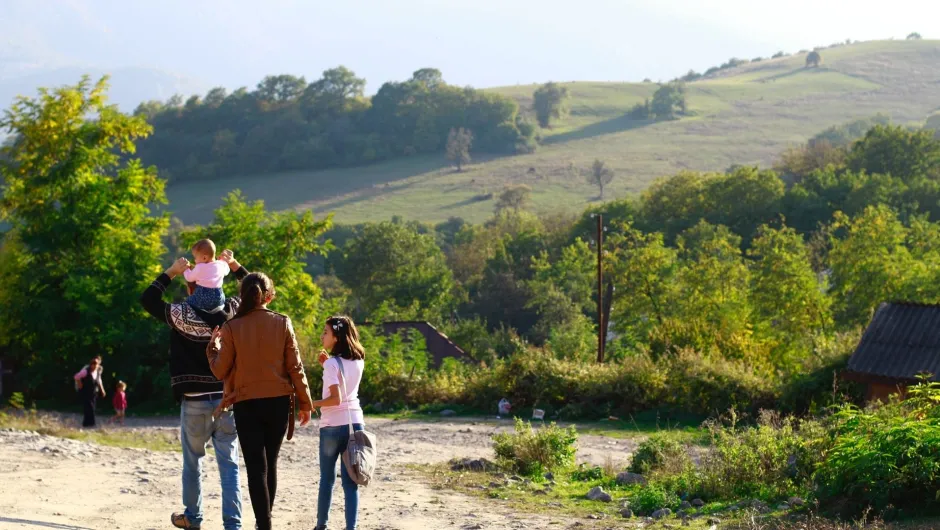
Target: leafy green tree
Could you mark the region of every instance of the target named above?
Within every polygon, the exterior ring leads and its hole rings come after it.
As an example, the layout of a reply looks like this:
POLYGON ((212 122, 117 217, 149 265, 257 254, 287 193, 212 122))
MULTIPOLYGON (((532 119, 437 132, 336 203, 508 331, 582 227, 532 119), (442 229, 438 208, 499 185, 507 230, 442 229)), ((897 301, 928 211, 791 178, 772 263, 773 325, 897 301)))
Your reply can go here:
POLYGON ((819 140, 802 146, 789 148, 782 153, 774 166, 775 171, 792 183, 798 183, 815 171, 825 169, 831 165, 838 168, 844 165, 846 157, 845 149, 833 146, 828 140, 819 140))
POLYGON ((602 202, 604 199, 604 188, 613 181, 615 174, 603 161, 597 159, 593 162, 592 166, 587 175, 587 180, 589 184, 599 187, 599 198, 602 202))
POLYGON ((279 103, 288 102, 300 97, 306 86, 306 82, 304 78, 285 74, 281 75, 267 76, 258 84, 257 91, 258 98, 262 101, 272 103, 279 103))
POLYGON ((567 87, 562 86, 553 82, 549 82, 536 89, 533 95, 533 105, 539 125, 544 128, 550 127, 552 120, 557 120, 562 119, 568 114, 568 100, 569 96, 567 87))
POLYGON ((678 269, 678 254, 676 250, 665 245, 663 235, 659 233, 644 233, 634 228, 628 223, 621 223, 605 244, 612 249, 609 259, 607 273, 617 287, 611 317, 612 329, 646 343, 653 328, 662 326, 675 308, 676 276, 678 269))
POLYGON ((908 40, 921 40, 922 38, 921 34, 917 32, 912 32, 905 38, 908 40))
POLYGON ((168 216, 151 216, 151 205, 165 203, 164 186, 153 168, 145 168, 133 156, 136 141, 152 131, 142 117, 125 115, 106 103, 107 77, 92 85, 86 76, 79 84, 51 90, 41 89, 37 98, 20 97, 0 120, 0 129, 6 129, 17 140, 4 147, 0 173, 3 183, 0 216, 9 225, 0 254, 0 271, 4 278, 0 291, 4 310, 0 319, 0 341, 8 354, 23 367, 22 378, 33 397, 46 397, 66 392, 61 381, 94 355, 103 354, 107 371, 122 378, 144 396, 161 391, 166 369, 158 332, 138 304, 139 293, 160 272, 161 240, 168 226, 168 216))
POLYGON ((447 158, 457 166, 457 172, 462 171, 462 167, 471 161, 470 150, 473 140, 473 135, 469 130, 462 128, 451 129, 447 139, 446 154, 447 158))
POLYGON ((878 125, 869 130, 863 138, 854 144, 848 156, 847 165, 853 171, 865 171, 869 173, 887 174, 901 179, 906 182, 920 176, 932 178, 940 178, 940 144, 931 131, 919 130, 910 130, 900 126, 878 125))
POLYGON ((818 51, 814 50, 807 54, 806 61, 806 67, 817 67, 821 64, 822 60, 821 54, 818 51))
POLYGON ((577 239, 574 243, 562 249, 561 255, 554 259, 547 250, 532 258, 533 278, 527 283, 532 296, 528 307, 536 310, 540 320, 534 329, 538 342, 549 340, 553 330, 565 327, 580 327, 583 315, 592 309, 593 300, 592 295, 596 272, 593 252, 585 241, 577 239))
POLYGON ((443 77, 441 71, 435 68, 423 68, 414 72, 412 76, 412 81, 421 84, 429 90, 434 90, 444 85, 443 77))
POLYGON ((453 274, 447 266, 445 256, 430 234, 419 234, 413 227, 391 222, 364 225, 355 238, 346 243, 344 266, 337 274, 351 290, 363 315, 367 316, 385 304, 393 308, 408 308, 414 306, 420 315, 435 320, 452 305, 451 295, 454 285, 453 274))
MULTIPOLYGON (((761 332, 774 337, 787 346, 803 343, 814 335, 824 331, 831 325, 830 300, 812 268, 809 254, 803 239, 796 231, 789 227, 775 228, 761 226, 748 253, 750 258, 751 280, 750 295, 761 332)), ((788 359, 794 352, 788 347, 784 347, 775 362, 779 367, 799 359, 788 359)), ((800 353, 805 354, 809 348, 804 348, 800 353)))
POLYGON ((497 213, 507 210, 519 211, 527 208, 531 199, 531 188, 523 184, 518 185, 513 185, 505 187, 498 199, 495 208, 497 213))
MULTIPOLYGON (((186 250, 201 238, 210 238, 219 246, 233 250, 238 260, 251 270, 264 272, 271 277, 275 284, 277 296, 270 308, 290 316, 298 332, 309 340, 319 333, 319 325, 326 316, 323 312, 321 290, 305 270, 308 257, 326 252, 332 245, 319 243, 320 238, 332 225, 332 215, 321 221, 315 220, 312 212, 269 212, 262 201, 247 202, 239 191, 235 190, 228 195, 215 213, 214 220, 205 227, 196 226, 184 231, 179 237, 186 250)), ((236 290, 235 282, 226 285, 232 295, 236 290)))
POLYGON ((924 274, 923 265, 913 258, 906 244, 908 231, 891 209, 885 206, 870 206, 861 214, 852 219, 838 211, 835 216, 829 256, 831 270, 832 296, 838 321, 845 325, 865 325, 875 309, 883 302, 907 298, 909 286, 913 278, 924 274), (843 229, 846 235, 842 238, 835 236, 843 229))
POLYGON ((654 94, 650 107, 653 116, 658 120, 668 120, 675 119, 679 116, 687 112, 686 92, 684 83, 669 83, 660 86, 654 94))

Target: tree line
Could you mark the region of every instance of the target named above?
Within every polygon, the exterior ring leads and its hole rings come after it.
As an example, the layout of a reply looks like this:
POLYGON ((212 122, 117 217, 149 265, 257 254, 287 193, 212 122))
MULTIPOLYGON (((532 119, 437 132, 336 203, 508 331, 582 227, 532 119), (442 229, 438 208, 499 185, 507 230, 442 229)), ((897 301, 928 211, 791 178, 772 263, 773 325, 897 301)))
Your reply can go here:
POLYGON ((138 156, 147 164, 159 166, 161 175, 170 182, 181 179, 210 179, 233 174, 260 174, 278 171, 360 165, 397 157, 444 152, 451 131, 462 129, 472 135, 474 148, 479 152, 504 154, 534 150, 536 127, 522 118, 515 100, 477 89, 448 85, 438 70, 432 68, 418 69, 408 81, 385 83, 371 99, 364 96, 365 81, 343 66, 324 71, 321 78, 310 83, 303 77, 276 75, 265 77, 253 91, 243 87, 231 93, 218 86, 202 97, 195 95, 184 101, 178 95, 166 101, 144 102, 133 112, 153 125, 153 134, 139 142, 138 156))
MULTIPOLYGON (((0 164, 4 185, 0 214, 9 227, 0 250, 0 298, 7 309, 0 315, 0 348, 19 365, 21 384, 39 398, 68 393, 67 376, 62 367, 78 365, 94 354, 104 354, 106 366, 127 381, 138 399, 167 397, 166 334, 142 314, 136 297, 170 259, 185 252, 193 240, 208 236, 235 253, 248 268, 270 273, 279 286, 274 308, 292 315, 301 340, 310 345, 324 316, 345 311, 360 320, 425 319, 440 327, 470 354, 473 362, 493 365, 520 355, 567 360, 577 367, 594 356, 596 329, 594 213, 605 213, 604 273, 614 288, 608 363, 660 363, 689 353, 734 367, 727 373, 771 380, 802 374, 817 355, 846 343, 839 338, 865 324, 873 309, 884 300, 901 298, 919 302, 940 302, 940 224, 933 221, 940 213, 940 143, 932 132, 882 124, 871 126, 862 137, 838 146, 822 138, 784 153, 775 168, 735 167, 725 172, 683 172, 657 181, 640 196, 615 199, 576 215, 537 216, 526 209, 525 189, 500 199, 505 203, 487 223, 473 225, 456 218, 434 226, 400 219, 354 226, 334 226, 330 217, 318 221, 311 212, 273 212, 232 192, 207 227, 172 227, 168 214, 154 215, 150 207, 165 202, 163 179, 133 157, 134 145, 152 132, 141 116, 128 116, 105 104, 105 85, 86 82, 18 101, 0 122, 13 135, 0 164)), ((588 178, 609 178, 601 161, 591 168, 588 178)), ((407 362, 374 365, 403 371, 407 362)))

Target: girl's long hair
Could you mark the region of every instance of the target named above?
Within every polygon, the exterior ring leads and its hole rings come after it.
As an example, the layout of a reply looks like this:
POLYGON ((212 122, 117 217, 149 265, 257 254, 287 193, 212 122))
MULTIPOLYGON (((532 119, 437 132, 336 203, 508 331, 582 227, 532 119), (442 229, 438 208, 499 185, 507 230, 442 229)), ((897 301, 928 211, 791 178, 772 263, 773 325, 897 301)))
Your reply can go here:
POLYGON ((249 274, 241 281, 240 288, 240 296, 241 300, 238 309, 234 318, 241 317, 250 312, 262 306, 267 296, 274 293, 274 285, 272 280, 265 274, 261 272, 254 272, 249 274))
POLYGON ((335 316, 327 319, 326 324, 331 327, 333 333, 337 340, 330 353, 341 357, 348 360, 363 360, 365 356, 365 352, 360 342, 359 332, 352 319, 347 316, 335 316))

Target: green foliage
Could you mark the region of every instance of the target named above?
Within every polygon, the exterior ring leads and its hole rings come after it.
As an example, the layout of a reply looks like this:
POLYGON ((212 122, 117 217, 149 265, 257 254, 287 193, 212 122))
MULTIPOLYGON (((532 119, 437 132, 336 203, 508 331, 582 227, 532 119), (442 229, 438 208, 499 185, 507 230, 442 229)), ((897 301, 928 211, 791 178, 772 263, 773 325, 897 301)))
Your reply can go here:
POLYGON ((868 131, 877 125, 882 125, 886 126, 890 124, 890 116, 880 113, 868 118, 863 118, 842 124, 830 127, 815 135, 808 141, 808 145, 812 146, 820 142, 827 142, 835 147, 849 147, 857 140, 865 136, 868 131))
POLYGON ((936 140, 931 131, 921 130, 909 130, 900 126, 876 125, 867 132, 864 137, 853 145, 848 157, 847 164, 848 168, 854 171, 865 171, 869 173, 890 175, 901 179, 905 182, 910 182, 917 177, 927 177, 935 179, 940 177, 940 141, 936 140))
POLYGON ((77 369, 94 355, 104 355, 105 376, 117 375, 143 395, 153 395, 153 378, 166 362, 165 348, 155 347, 160 341, 157 329, 138 304, 139 293, 159 272, 164 247, 160 241, 168 226, 167 216, 152 217, 150 207, 165 203, 164 186, 153 168, 144 168, 133 156, 136 141, 152 131, 142 118, 127 116, 106 104, 106 78, 93 85, 85 78, 78 85, 40 91, 39 98, 19 98, 0 120, 0 128, 8 129, 16 140, 4 147, 0 171, 4 185, 0 216, 9 226, 0 251, 0 273, 5 277, 0 295, 5 310, 0 321, 0 342, 21 369, 24 386, 37 396, 64 395, 71 393, 71 385, 63 384, 64 370, 77 369))
MULTIPOLYGON (((216 211, 214 221, 205 227, 192 227, 179 234, 184 249, 189 249, 198 239, 209 238, 220 248, 228 248, 234 251, 237 259, 250 270, 263 272, 272 278, 278 295, 270 307, 291 317, 298 334, 310 340, 319 335, 321 324, 327 316, 322 305, 322 296, 320 288, 305 270, 307 256, 321 254, 330 249, 331 245, 318 243, 319 239, 332 225, 332 215, 321 221, 316 221, 312 211, 301 212, 271 212, 266 210, 263 201, 247 202, 239 191, 235 190, 228 195, 216 211)), ((228 288, 231 295, 238 291, 235 282, 229 282, 228 288)))
POLYGON ((568 100, 569 96, 567 88, 550 81, 536 89, 533 95, 533 105, 539 125, 544 128, 550 127, 552 120, 557 120, 562 119, 568 114, 568 100))
POLYGON ((630 467, 631 472, 646 475, 664 468, 668 462, 673 462, 688 457, 687 449, 678 440, 663 433, 657 433, 640 443, 633 455, 630 467))
POLYGON ((418 314, 428 317, 442 314, 451 302, 450 297, 453 287, 453 276, 446 264, 445 257, 431 235, 418 233, 414 227, 392 222, 364 225, 355 237, 346 244, 344 264, 338 275, 351 290, 357 302, 358 310, 369 315, 384 304, 397 308, 414 307, 418 314))
POLYGON ((599 200, 604 201, 604 188, 612 182, 615 176, 614 171, 609 168, 602 160, 595 160, 592 165, 587 175, 587 179, 588 183, 599 188, 600 193, 599 200))
POLYGON ((13 409, 17 411, 24 411, 26 407, 25 397, 22 392, 13 392, 10 397, 8 401, 8 406, 13 409))
POLYGON ((531 424, 517 418, 514 433, 498 433, 493 435, 495 455, 501 464, 525 476, 540 477, 547 472, 568 467, 574 463, 577 446, 577 431, 573 426, 562 428, 553 423, 543 427, 534 429, 531 424))
POLYGON ((707 428, 711 438, 711 447, 702 460, 701 471, 701 492, 706 498, 731 500, 757 498, 770 501, 796 495, 802 495, 809 483, 813 470, 823 456, 820 435, 824 433, 819 425, 811 421, 799 422, 791 418, 782 418, 773 412, 763 412, 757 426, 740 428, 736 423, 736 416, 732 413, 727 423, 712 422, 707 428))
POLYGON ((571 479, 580 482, 586 482, 602 480, 604 477, 604 471, 601 467, 597 466, 588 467, 586 464, 582 463, 570 475, 571 479))
POLYGON ((906 36, 907 41, 908 40, 918 40, 922 39, 922 37, 920 33, 916 32, 913 32, 906 36))
POLYGON ((463 167, 471 161, 470 150, 473 140, 473 136, 470 131, 461 127, 450 130, 447 141, 446 150, 446 157, 457 166, 458 173, 463 167))
POLYGON ((669 508, 673 510, 677 509, 680 503, 679 497, 672 491, 658 484, 653 484, 639 489, 629 498, 631 508, 638 514, 643 514, 650 515, 655 511, 662 508, 669 508))
POLYGON ((685 85, 681 83, 669 83, 660 86, 654 94, 650 107, 651 115, 658 120, 668 120, 675 119, 681 115, 686 114, 687 110, 686 94, 685 85))
POLYGON ((253 92, 243 88, 225 96, 224 90, 214 89, 201 101, 197 96, 182 107, 172 101, 143 103, 134 113, 153 124, 157 133, 140 145, 141 159, 160 166, 162 174, 171 181, 220 178, 235 174, 255 174, 298 169, 319 169, 363 164, 417 154, 444 152, 451 129, 463 129, 473 134, 475 150, 488 153, 512 153, 533 147, 535 130, 520 121, 518 104, 512 99, 497 94, 445 84, 438 69, 419 69, 408 81, 384 83, 371 99, 364 96, 365 81, 342 66, 324 71, 321 78, 308 84, 304 78, 290 75, 266 76, 253 92))
POLYGON ((513 210, 517 211, 527 208, 531 200, 531 188, 524 184, 506 186, 499 196, 495 208, 496 214, 506 210, 513 210))
POLYGON ((814 477, 818 485, 817 495, 823 506, 835 511, 857 514, 869 506, 879 513, 890 507, 910 513, 937 513, 940 507, 937 493, 940 489, 940 421, 940 384, 926 383, 910 389, 908 399, 902 402, 895 400, 885 405, 862 410, 850 405, 843 406, 834 416, 833 440, 824 460, 820 462, 814 477))

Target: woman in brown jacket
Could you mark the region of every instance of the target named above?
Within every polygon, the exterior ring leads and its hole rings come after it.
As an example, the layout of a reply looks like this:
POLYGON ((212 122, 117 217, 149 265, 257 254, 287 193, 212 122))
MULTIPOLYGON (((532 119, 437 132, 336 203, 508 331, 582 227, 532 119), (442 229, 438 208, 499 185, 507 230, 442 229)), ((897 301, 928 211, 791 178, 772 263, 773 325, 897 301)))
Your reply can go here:
POLYGON ((276 466, 281 443, 288 429, 293 409, 292 396, 296 395, 299 405, 300 426, 306 425, 310 420, 312 408, 308 385, 290 318, 267 309, 275 294, 273 282, 265 274, 256 272, 247 275, 240 284, 241 304, 234 318, 215 330, 207 348, 209 364, 214 375, 225 382, 225 403, 234 403, 234 415, 238 436, 247 470, 249 492, 258 529, 265 530, 271 529, 271 517, 277 482, 276 466))

